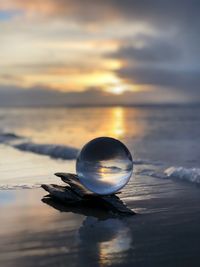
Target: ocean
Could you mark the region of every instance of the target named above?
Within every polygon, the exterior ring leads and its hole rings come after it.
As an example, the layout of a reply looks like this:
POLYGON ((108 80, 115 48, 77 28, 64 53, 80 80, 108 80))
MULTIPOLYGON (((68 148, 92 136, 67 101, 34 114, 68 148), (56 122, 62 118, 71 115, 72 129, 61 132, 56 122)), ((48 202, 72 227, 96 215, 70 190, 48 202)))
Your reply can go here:
MULTIPOLYGON (((49 156, 54 164, 59 159, 71 161, 68 165, 72 166, 81 147, 91 139, 102 136, 108 136, 116 138, 124 142, 131 152, 136 165, 145 165, 142 171, 146 175, 176 178, 191 181, 195 183, 200 183, 200 106, 186 106, 182 105, 176 106, 165 106, 118 107, 92 107, 54 108, 10 108, 0 109, 0 144, 7 147, 12 147, 14 153, 19 153, 15 150, 20 150, 23 157, 28 156, 27 151, 37 154, 49 156)), ((64 171, 68 172, 67 164, 64 171)))

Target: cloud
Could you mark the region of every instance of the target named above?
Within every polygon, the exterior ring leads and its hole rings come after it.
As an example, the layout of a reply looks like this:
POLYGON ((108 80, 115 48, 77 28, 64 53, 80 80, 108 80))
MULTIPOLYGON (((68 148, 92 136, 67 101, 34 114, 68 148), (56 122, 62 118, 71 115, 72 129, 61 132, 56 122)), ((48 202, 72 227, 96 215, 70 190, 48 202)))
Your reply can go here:
POLYGON ((88 90, 80 92, 72 92, 74 91, 66 92, 60 92, 55 90, 51 90, 41 86, 37 86, 25 89, 21 89, 20 87, 12 86, 5 86, 0 88, 0 106, 54 106, 73 105, 97 103, 103 103, 102 99, 103 100, 107 94, 95 88, 89 88, 88 90))
POLYGON ((200 87, 200 70, 191 71, 189 70, 176 70, 164 68, 163 69, 154 67, 125 67, 125 68, 118 70, 117 73, 120 77, 129 81, 137 84, 152 85, 164 87, 164 86, 169 87, 176 89, 183 89, 188 90, 189 95, 192 91, 193 90, 197 91, 200 87))
POLYGON ((184 47, 185 44, 174 42, 174 40, 161 36, 144 36, 139 37, 136 42, 130 41, 125 43, 125 45, 122 44, 117 51, 108 54, 105 56, 122 60, 124 63, 122 67, 116 70, 116 74, 127 83, 139 85, 145 85, 160 87, 160 91, 167 88, 175 91, 179 90, 186 96, 193 99, 195 101, 200 101, 200 66, 196 63, 196 59, 200 57, 197 53, 196 57, 188 56, 188 48, 184 47))
POLYGON ((109 0, 105 1, 93 0, 73 0, 75 1, 67 0, 47 0, 43 1, 37 0, 7 0, 0 3, 0 8, 4 10, 15 9, 21 9, 31 13, 41 14, 42 16, 46 15, 52 18, 52 16, 68 18, 66 16, 72 16, 79 20, 86 21, 92 21, 97 20, 102 22, 106 19, 111 20, 115 20, 121 18, 132 20, 145 20, 153 22, 159 20, 164 23, 173 23, 182 20, 182 23, 187 23, 194 20, 199 16, 198 8, 200 7, 199 1, 195 0, 180 0, 170 1, 151 0, 151 2, 148 0, 109 0))
MULTIPOLYGON (((29 93, 19 92, 21 82, 24 88, 29 81, 31 97, 37 94, 41 96, 45 95, 51 104, 53 98, 49 92, 41 92, 38 83, 47 84, 47 88, 58 88, 59 83, 68 90, 76 90, 85 89, 86 93, 74 93, 70 92, 64 95, 57 94, 55 99, 61 99, 56 103, 75 103, 79 102, 103 103, 104 94, 95 89, 88 90, 88 86, 105 88, 102 76, 93 74, 100 71, 104 74, 108 71, 112 80, 115 76, 124 85, 148 86, 155 89, 150 93, 144 92, 132 93, 128 92, 119 96, 107 96, 106 101, 115 103, 124 102, 137 102, 141 100, 142 96, 150 102, 159 98, 161 102, 169 99, 176 100, 180 97, 180 102, 184 99, 195 101, 199 100, 200 96, 199 90, 200 86, 200 37, 199 33, 200 23, 200 18, 199 14, 200 2, 196 0, 171 0, 167 1, 157 0, 108 0, 104 1, 96 0, 44 0, 8 0, 0 2, 0 11, 17 14, 17 18, 4 15, 4 20, 0 25, 1 47, 0 51, 2 80, 12 81, 10 85, 15 83, 16 88, 11 91, 17 90, 16 99, 20 94, 26 103, 29 93), (121 64, 116 68, 106 69, 105 61, 112 59, 121 64), (73 83, 75 88, 70 89, 73 83), (24 81, 19 81, 21 76, 24 81), (85 73, 86 77, 80 77, 85 73), (87 82, 92 80, 92 84, 87 82)), ((107 77, 104 82, 108 83, 107 77)))
POLYGON ((170 41, 161 39, 157 37, 147 36, 149 35, 143 36, 135 36, 135 40, 131 41, 129 41, 127 45, 122 45, 117 51, 107 54, 108 57, 119 59, 131 63, 131 61, 133 61, 139 63, 156 63, 173 62, 179 60, 181 56, 181 53, 180 48, 176 47, 176 45, 172 44, 170 41))
POLYGON ((168 90, 163 90, 162 95, 163 96, 162 100, 160 99, 159 90, 148 91, 135 93, 131 91, 125 91, 122 95, 117 95, 107 92, 103 91, 100 89, 91 87, 84 91, 80 92, 60 92, 55 90, 51 90, 41 87, 41 86, 24 89, 20 89, 19 87, 11 87, 5 86, 0 88, 0 107, 16 107, 23 106, 27 107, 50 106, 58 107, 63 106, 94 106, 101 105, 99 106, 112 105, 127 105, 157 103, 184 103, 188 101, 188 99, 186 99, 180 95, 176 95, 168 90))

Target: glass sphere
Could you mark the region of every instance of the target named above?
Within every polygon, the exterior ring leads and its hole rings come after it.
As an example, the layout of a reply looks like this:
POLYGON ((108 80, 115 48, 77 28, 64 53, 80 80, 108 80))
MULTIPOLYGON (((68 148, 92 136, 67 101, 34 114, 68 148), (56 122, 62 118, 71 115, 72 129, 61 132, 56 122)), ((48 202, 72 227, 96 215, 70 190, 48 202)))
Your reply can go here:
POLYGON ((133 162, 132 157, 129 151, 124 144, 117 140, 113 138, 107 137, 99 137, 87 143, 82 149, 79 155, 77 160, 76 167, 77 174, 81 183, 88 189, 93 192, 101 195, 105 195, 115 193, 127 184, 132 174, 133 168, 133 162))

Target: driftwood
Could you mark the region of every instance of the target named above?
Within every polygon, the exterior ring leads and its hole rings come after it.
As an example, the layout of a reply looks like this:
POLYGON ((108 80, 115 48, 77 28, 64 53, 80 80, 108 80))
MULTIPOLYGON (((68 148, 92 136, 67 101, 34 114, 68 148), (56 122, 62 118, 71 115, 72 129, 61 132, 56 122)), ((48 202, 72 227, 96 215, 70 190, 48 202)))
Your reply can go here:
POLYGON ((71 206, 73 212, 73 207, 80 209, 86 207, 91 207, 94 209, 98 209, 100 208, 119 215, 134 215, 135 212, 128 208, 116 194, 108 195, 104 195, 106 196, 96 194, 89 191, 81 184, 79 180, 77 175, 68 173, 56 173, 55 175, 61 178, 63 182, 64 182, 68 185, 63 186, 52 184, 48 185, 44 184, 40 186, 50 194, 46 196, 47 200, 44 197, 42 201, 53 206, 51 201, 48 200, 49 197, 56 200, 60 201, 68 207, 71 206))

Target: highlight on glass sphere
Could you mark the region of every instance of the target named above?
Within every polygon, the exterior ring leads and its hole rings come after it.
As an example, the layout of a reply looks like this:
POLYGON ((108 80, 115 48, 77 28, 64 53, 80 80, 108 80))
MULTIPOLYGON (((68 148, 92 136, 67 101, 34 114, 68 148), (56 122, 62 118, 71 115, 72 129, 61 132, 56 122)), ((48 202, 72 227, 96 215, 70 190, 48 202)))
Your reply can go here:
POLYGON ((128 182, 132 174, 133 168, 133 162, 132 157, 129 151, 125 145, 121 142, 116 139, 108 137, 99 137, 88 142, 82 149, 77 159, 76 166, 76 171, 80 181, 86 188, 95 193, 102 195, 112 194, 116 192, 125 186, 128 182))

